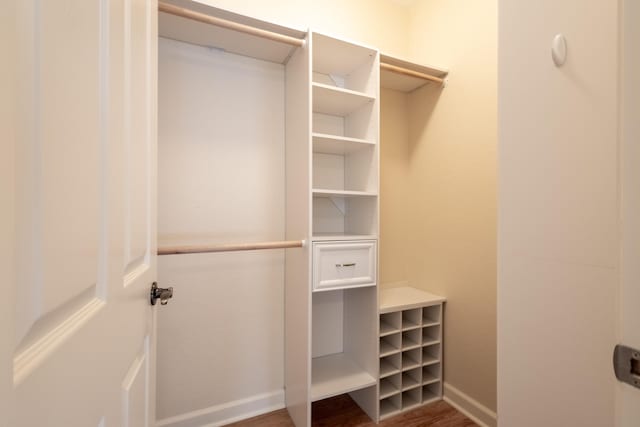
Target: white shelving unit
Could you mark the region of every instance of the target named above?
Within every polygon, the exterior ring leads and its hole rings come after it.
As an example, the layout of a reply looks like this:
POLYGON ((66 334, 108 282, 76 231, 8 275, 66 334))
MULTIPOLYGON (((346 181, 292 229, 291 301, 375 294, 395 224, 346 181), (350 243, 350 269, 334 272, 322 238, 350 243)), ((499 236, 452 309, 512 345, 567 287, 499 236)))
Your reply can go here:
POLYGON ((312 349, 310 399, 315 401, 347 392, 373 420, 377 420, 378 401, 377 314, 377 256, 376 251, 378 235, 378 161, 379 60, 377 51, 317 33, 310 34, 312 76, 311 89, 311 131, 308 137, 311 143, 311 187, 308 192, 311 199, 312 260, 311 333, 312 349))
POLYGON ((360 46, 317 33, 312 33, 312 76, 312 194, 313 240, 328 235, 334 236, 337 240, 350 239, 354 236, 377 236, 378 230, 379 158, 379 63, 378 52, 374 49, 360 46))
POLYGON ((399 287, 380 290, 379 329, 379 418, 384 419, 419 406, 442 399, 442 309, 446 299, 411 287, 399 287))

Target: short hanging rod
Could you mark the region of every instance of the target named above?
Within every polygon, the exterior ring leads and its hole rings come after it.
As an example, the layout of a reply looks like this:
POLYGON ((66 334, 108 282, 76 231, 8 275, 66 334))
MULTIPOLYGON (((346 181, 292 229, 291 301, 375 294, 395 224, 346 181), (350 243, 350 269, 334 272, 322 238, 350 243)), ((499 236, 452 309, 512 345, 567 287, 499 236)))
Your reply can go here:
POLYGON ((304 46, 304 40, 278 33, 261 29, 201 13, 163 2, 159 2, 158 7, 159 11, 181 17, 204 23, 213 25, 248 34, 287 44, 298 47, 304 46))
POLYGON ((431 81, 441 84, 445 83, 443 78, 433 76, 404 68, 382 62, 380 64, 381 69, 409 76, 431 81))
POLYGON ((257 250, 291 248, 297 248, 305 246, 305 240, 296 240, 294 241, 280 241, 253 243, 232 244, 210 245, 194 245, 158 247, 157 255, 163 255, 188 254, 225 252, 257 250))

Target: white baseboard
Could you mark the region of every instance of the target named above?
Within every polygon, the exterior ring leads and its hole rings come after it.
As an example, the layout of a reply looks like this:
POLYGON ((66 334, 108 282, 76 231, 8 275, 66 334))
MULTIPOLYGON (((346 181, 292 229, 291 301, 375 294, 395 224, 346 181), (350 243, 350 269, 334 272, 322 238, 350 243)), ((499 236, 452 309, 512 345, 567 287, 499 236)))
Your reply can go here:
POLYGON ((280 409, 285 407, 284 389, 262 394, 202 409, 156 421, 156 427, 217 427, 280 409))
POLYGON ((445 382, 444 385, 444 400, 451 405, 478 424, 482 427, 497 427, 497 414, 478 402, 456 388, 445 382))

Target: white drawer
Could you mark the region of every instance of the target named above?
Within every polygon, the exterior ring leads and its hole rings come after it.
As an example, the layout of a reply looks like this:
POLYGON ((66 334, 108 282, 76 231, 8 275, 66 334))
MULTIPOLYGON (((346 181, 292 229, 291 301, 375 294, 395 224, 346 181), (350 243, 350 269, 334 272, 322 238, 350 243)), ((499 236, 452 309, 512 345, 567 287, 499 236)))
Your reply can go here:
POLYGON ((317 291, 348 288, 370 286, 376 286, 376 241, 367 240, 367 241, 323 242, 313 243, 313 290, 317 291))

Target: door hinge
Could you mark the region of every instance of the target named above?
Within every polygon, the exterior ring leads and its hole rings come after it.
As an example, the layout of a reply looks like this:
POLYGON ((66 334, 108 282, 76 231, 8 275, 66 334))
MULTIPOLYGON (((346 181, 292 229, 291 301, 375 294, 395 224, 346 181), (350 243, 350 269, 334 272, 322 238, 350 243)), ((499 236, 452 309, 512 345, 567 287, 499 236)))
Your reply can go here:
POLYGON ((637 388, 640 388, 640 350, 634 349, 620 344, 615 347, 613 359, 615 375, 618 380, 628 384, 637 388))

